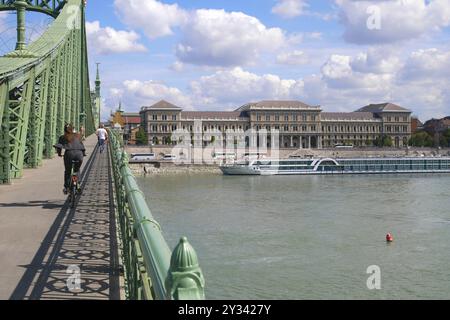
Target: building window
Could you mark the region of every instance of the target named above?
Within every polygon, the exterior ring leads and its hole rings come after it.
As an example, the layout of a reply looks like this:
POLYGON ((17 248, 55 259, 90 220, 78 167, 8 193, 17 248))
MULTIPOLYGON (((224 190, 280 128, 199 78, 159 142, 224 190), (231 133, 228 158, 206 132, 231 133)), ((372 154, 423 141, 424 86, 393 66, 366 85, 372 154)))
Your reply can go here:
POLYGON ((257 121, 261 121, 261 115, 259 114, 258 113, 256 119, 257 117, 257 121))
POLYGON ((293 131, 297 132, 298 130, 298 126, 293 126, 293 131))
POLYGON ((289 132, 289 126, 285 125, 284 127, 284 131, 287 132, 289 132))
POLYGON ((311 126, 311 131, 314 132, 316 131, 316 126, 314 125, 311 126))
POLYGON ((172 121, 176 121, 177 120, 177 116, 176 115, 172 115, 172 121))
POLYGON ((177 126, 176 125, 172 125, 172 131, 176 131, 177 130, 177 126))
POLYGON ((275 121, 279 121, 279 115, 275 115, 275 121))
POLYGON ((306 125, 302 125, 302 131, 305 132, 307 131, 307 126, 306 125))
POLYGON ((302 117, 302 121, 307 121, 307 115, 303 114, 302 117))
POLYGON ((167 115, 162 115, 162 119, 163 121, 167 121, 167 115))
POLYGON ((285 122, 286 121, 289 121, 289 116, 286 114, 284 117, 285 122))
POLYGON ((266 115, 265 117, 266 121, 270 121, 270 115, 266 115))
POLYGON ((152 119, 153 121, 157 121, 158 119, 157 115, 153 114, 155 115, 152 115, 152 119))
POLYGON ((298 119, 297 115, 295 114, 292 116, 293 120, 293 121, 297 121, 298 119))

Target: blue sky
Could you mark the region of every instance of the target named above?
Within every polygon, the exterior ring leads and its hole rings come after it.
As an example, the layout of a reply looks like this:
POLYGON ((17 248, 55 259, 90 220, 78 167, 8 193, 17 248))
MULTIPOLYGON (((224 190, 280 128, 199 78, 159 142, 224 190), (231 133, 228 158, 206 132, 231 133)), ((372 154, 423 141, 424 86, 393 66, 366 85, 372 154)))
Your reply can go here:
POLYGON ((87 26, 91 79, 95 78, 95 62, 101 63, 103 105, 103 118, 107 118, 121 100, 126 111, 138 111, 142 105, 150 105, 163 98, 188 110, 232 110, 247 102, 267 99, 298 100, 315 105, 321 105, 324 111, 353 111, 367 104, 390 101, 410 109, 423 120, 450 115, 450 0, 190 0, 88 0, 87 13, 87 26))

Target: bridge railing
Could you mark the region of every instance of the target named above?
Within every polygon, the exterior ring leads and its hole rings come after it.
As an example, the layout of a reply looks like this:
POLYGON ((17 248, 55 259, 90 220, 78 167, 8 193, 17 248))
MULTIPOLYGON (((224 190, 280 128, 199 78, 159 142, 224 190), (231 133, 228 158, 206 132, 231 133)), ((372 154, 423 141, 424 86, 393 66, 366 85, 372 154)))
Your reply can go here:
POLYGON ((184 236, 172 252, 171 252, 162 234, 160 225, 153 217, 142 193, 128 165, 128 157, 123 148, 123 141, 121 135, 116 130, 109 130, 110 142, 109 146, 111 156, 115 188, 115 200, 121 250, 122 262, 124 267, 125 283, 127 298, 134 300, 189 300, 204 299, 204 280, 195 251, 184 236))

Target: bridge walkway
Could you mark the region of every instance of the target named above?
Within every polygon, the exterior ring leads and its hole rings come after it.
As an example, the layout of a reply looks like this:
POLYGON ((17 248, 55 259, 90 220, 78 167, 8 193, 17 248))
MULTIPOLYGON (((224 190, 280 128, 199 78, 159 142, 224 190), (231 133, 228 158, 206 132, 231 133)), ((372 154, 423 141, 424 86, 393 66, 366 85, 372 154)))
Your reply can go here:
POLYGON ((84 160, 81 177, 83 190, 76 207, 72 210, 62 192, 63 160, 57 157, 46 161, 40 169, 26 170, 23 178, 8 186, 0 186, 0 264, 0 299, 121 299, 120 274, 113 202, 113 188, 108 151, 100 154, 95 147, 96 143, 96 136, 90 136, 85 143, 89 157, 84 160), (79 269, 80 288, 76 288, 79 269))

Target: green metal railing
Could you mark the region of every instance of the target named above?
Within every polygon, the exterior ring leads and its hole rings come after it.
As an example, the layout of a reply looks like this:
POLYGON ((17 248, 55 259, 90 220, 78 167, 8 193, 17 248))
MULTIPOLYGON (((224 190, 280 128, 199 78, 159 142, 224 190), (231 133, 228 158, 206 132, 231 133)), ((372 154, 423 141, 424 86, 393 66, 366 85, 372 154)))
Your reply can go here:
POLYGON ((121 244, 121 253, 124 269, 127 299, 136 300, 189 300, 204 299, 204 280, 195 251, 184 236, 172 252, 171 252, 162 234, 160 225, 153 217, 142 193, 128 165, 128 157, 123 148, 123 142, 120 134, 113 130, 109 130, 110 141, 109 145, 113 169, 115 190, 115 202, 117 209, 117 220, 120 232, 119 236, 121 244))

